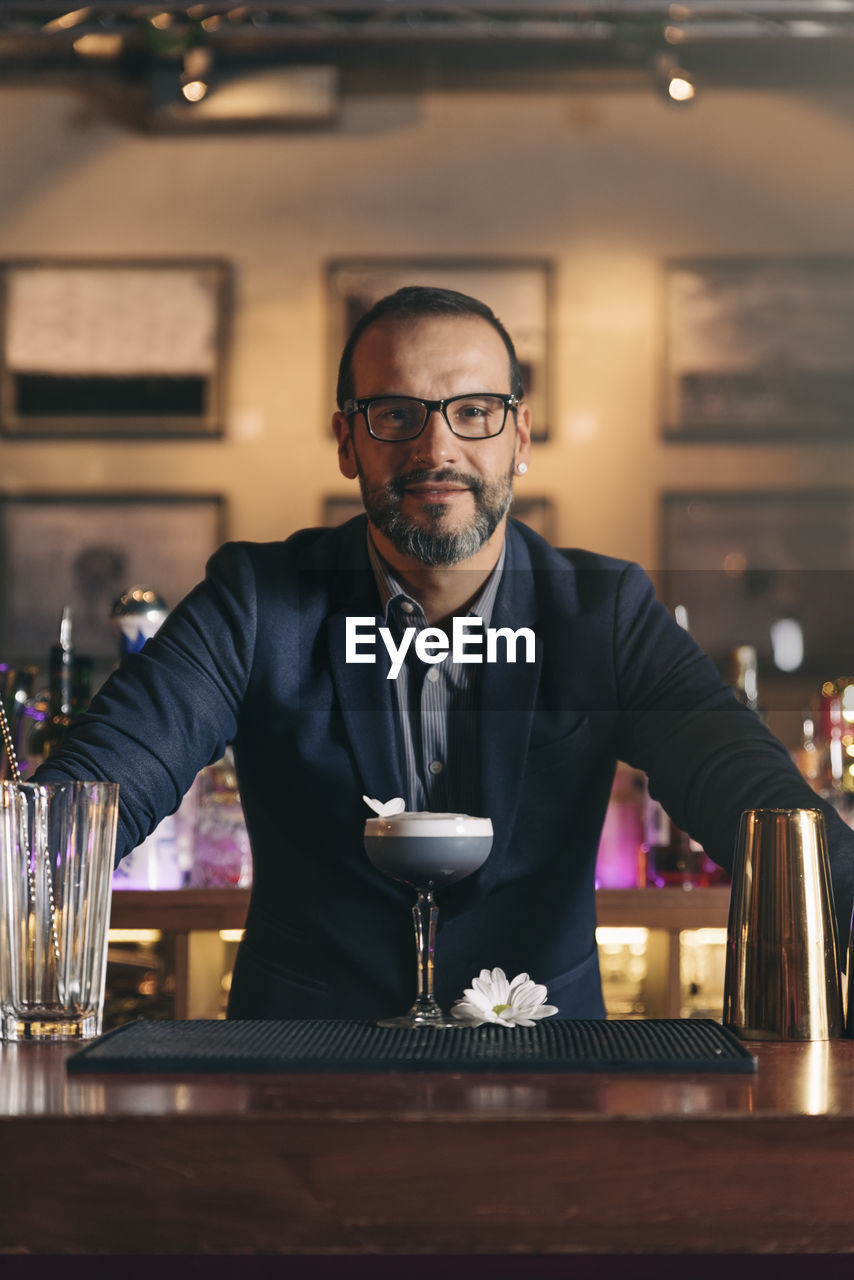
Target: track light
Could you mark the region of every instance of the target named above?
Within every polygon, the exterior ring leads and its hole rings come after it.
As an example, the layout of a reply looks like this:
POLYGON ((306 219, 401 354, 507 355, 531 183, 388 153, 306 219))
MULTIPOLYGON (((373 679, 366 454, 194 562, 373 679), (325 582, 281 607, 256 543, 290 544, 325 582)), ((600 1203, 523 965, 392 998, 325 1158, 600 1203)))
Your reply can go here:
POLYGON ((205 47, 193 46, 185 51, 183 58, 183 69, 180 76, 181 93, 188 102, 195 103, 201 101, 208 92, 212 59, 211 51, 205 47))
POLYGON ((185 99, 189 102, 193 103, 201 101, 206 95, 208 90, 207 82, 203 80, 195 79, 181 84, 181 91, 185 99))
POLYGON ((45 23, 41 29, 46 33, 53 33, 67 30, 86 21, 92 16, 92 6, 86 6, 75 10, 67 12, 45 23))
POLYGON ((659 52, 653 57, 652 67, 655 86, 658 92, 671 104, 681 106, 686 105, 694 100, 696 93, 696 87, 692 73, 682 66, 674 55, 668 52, 659 52))
POLYGON ((693 81, 683 73, 672 76, 668 84, 668 95, 674 102, 681 103, 691 101, 695 95, 695 87, 693 81))

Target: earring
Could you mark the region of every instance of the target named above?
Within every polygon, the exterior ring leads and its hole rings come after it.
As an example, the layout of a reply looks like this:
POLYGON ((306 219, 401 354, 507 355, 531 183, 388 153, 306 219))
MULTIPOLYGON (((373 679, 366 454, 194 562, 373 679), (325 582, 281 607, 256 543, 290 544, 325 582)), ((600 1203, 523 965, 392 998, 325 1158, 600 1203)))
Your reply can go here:
POLYGON ((516 471, 519 475, 523 475, 527 472, 528 468, 527 464, 524 462, 517 464, 516 471))

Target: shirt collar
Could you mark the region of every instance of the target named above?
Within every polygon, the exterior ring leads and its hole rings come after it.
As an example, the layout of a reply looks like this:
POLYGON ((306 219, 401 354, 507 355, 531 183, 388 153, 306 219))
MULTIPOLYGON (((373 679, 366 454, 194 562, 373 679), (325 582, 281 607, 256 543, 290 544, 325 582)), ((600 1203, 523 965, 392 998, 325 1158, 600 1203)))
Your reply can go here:
MULTIPOLYGON (((408 603, 423 616, 420 603, 408 594, 396 578, 390 566, 376 549, 368 526, 366 533, 368 554, 379 594, 381 610, 384 618, 385 625, 389 625, 389 611, 392 604, 408 603)), ((468 616, 478 616, 483 620, 484 626, 489 626, 505 563, 507 542, 506 536, 502 543, 500 555, 495 567, 487 579, 481 591, 470 607, 468 616)))

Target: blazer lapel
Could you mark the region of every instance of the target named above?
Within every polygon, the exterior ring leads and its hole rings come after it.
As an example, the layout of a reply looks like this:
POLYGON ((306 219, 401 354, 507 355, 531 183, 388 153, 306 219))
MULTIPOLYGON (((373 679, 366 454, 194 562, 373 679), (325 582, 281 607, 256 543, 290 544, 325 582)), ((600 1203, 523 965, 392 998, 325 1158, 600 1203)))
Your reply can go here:
MULTIPOLYGON (((484 663, 481 669, 481 688, 479 726, 481 773, 481 795, 483 815, 492 818, 494 833, 492 853, 477 878, 482 889, 492 884, 497 876, 515 820, 542 668, 542 640, 536 633, 535 663, 520 661, 524 654, 524 643, 517 644, 517 662, 484 663)), ((523 626, 535 629, 537 609, 533 575, 527 549, 520 536, 508 525, 508 554, 490 625, 494 628, 505 627, 516 630, 523 626)))
POLYGON ((396 746, 396 736, 391 693, 391 682, 386 679, 391 660, 378 635, 375 648, 376 662, 372 664, 350 663, 346 662, 346 622, 348 617, 361 616, 378 619, 379 600, 375 582, 364 545, 364 520, 357 525, 361 533, 361 557, 355 547, 354 562, 344 576, 345 598, 340 608, 331 613, 326 622, 332 676, 365 794, 384 801, 404 794, 396 746))

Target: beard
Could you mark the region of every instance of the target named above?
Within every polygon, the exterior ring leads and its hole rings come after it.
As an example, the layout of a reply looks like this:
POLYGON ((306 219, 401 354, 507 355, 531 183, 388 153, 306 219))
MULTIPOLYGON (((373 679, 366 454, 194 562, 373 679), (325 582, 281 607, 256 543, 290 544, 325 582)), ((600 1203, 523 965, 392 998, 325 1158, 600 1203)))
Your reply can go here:
POLYGON ((358 475, 363 503, 371 523, 388 538, 395 550, 430 567, 449 567, 471 558, 479 551, 506 515, 512 502, 513 463, 509 472, 499 480, 491 482, 447 468, 438 471, 414 470, 396 477, 384 485, 370 487, 358 465, 358 475), (466 486, 472 494, 475 508, 469 520, 459 529, 446 528, 451 514, 445 503, 424 506, 421 522, 403 513, 402 506, 407 486, 429 480, 466 486))

